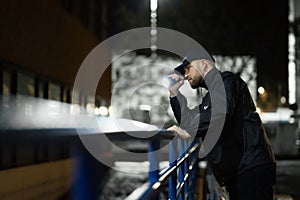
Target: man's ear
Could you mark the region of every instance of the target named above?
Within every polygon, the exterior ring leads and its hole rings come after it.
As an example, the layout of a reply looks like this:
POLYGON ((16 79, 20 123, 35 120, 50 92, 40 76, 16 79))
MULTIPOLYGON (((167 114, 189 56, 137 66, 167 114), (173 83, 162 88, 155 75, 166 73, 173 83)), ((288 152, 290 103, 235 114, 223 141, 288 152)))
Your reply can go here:
POLYGON ((201 61, 200 59, 198 65, 199 63, 199 67, 202 67, 200 68, 205 69, 206 68, 208 63, 207 62, 205 59, 201 59, 201 61))
POLYGON ((207 64, 207 60, 203 59, 201 59, 199 63, 202 67, 205 67, 207 64))
POLYGON ((203 65, 207 65, 208 64, 208 60, 204 59, 200 60, 203 62, 201 64, 203 65))
POLYGON ((198 64, 201 64, 201 68, 204 74, 204 75, 208 72, 210 68, 209 61, 205 59, 201 59, 200 63, 198 64))

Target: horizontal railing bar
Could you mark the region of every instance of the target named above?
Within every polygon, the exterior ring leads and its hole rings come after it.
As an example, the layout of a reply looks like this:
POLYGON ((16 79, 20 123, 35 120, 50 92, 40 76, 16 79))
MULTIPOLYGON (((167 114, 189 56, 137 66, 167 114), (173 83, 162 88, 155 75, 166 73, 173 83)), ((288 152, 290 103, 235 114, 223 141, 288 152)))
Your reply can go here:
POLYGON ((189 173, 187 173, 186 175, 185 173, 184 179, 184 183, 186 183, 187 179, 188 181, 189 173))
POLYGON ((119 132, 103 133, 96 129, 86 129, 64 128, 48 128, 46 129, 31 129, 15 130, 11 130, 4 129, 0 130, 0 138, 7 139, 13 139, 34 138, 41 139, 45 137, 59 138, 70 139, 77 139, 79 135, 83 137, 96 136, 105 136, 111 140, 115 141, 122 140, 130 140, 149 141, 158 139, 163 140, 172 140, 175 136, 175 132, 166 130, 154 131, 141 131, 119 132), (131 135, 137 136, 135 137, 131 135))
POLYGON ((177 165, 178 166, 180 166, 182 163, 183 162, 189 157, 191 153, 192 153, 198 148, 199 148, 200 145, 199 144, 195 144, 189 151, 188 153, 185 153, 183 157, 178 160, 177 165))
POLYGON ((163 169, 161 169, 163 170, 159 172, 159 176, 163 176, 166 172, 167 173, 170 167, 169 165, 168 167, 166 167, 163 169))
POLYGON ((187 153, 185 154, 184 155, 184 156, 179 159, 178 162, 177 166, 183 165, 182 164, 189 156, 189 154, 187 153))
POLYGON ((176 191, 176 198, 177 200, 184 186, 184 182, 180 182, 182 183, 179 183, 178 187, 176 189, 177 193, 176 191))
POLYGON ((162 182, 171 175, 173 171, 177 169, 177 168, 178 167, 174 166, 169 170, 165 173, 165 174, 160 177, 158 181, 161 182, 162 182))
POLYGON ((147 182, 145 183, 133 191, 130 195, 125 198, 125 200, 135 200, 141 198, 144 193, 149 189, 150 184, 151 183, 147 182))
POLYGON ((196 149, 200 147, 201 146, 197 143, 190 149, 189 153, 193 153, 196 149))
POLYGON ((137 200, 137 199, 141 200, 145 200, 152 199, 149 197, 151 197, 156 194, 156 193, 160 191, 162 184, 159 182, 154 183, 151 187, 151 183, 148 181, 141 186, 136 189, 128 196, 127 196, 125 200, 137 200))
POLYGON ((160 130, 158 131, 139 131, 133 132, 135 131, 125 132, 106 133, 104 134, 111 140, 117 141, 124 140, 138 140, 147 141, 160 139, 164 139, 169 140, 173 139, 176 135, 173 131, 164 130, 160 130))

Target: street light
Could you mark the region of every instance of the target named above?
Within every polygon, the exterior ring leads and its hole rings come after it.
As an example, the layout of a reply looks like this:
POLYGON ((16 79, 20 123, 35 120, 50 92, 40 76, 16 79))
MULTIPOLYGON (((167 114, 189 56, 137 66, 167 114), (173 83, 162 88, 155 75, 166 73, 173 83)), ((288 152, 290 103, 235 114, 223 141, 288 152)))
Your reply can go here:
POLYGON ((258 89, 258 93, 261 95, 265 93, 265 91, 264 87, 260 86, 258 89))
POLYGON ((156 11, 158 6, 158 4, 157 0, 150 0, 150 5, 151 11, 156 11))
POLYGON ((150 6, 151 12, 150 16, 151 28, 150 37, 151 35, 151 56, 153 60, 156 58, 156 54, 157 46, 156 41, 157 43, 157 16, 158 0, 150 0, 150 6))

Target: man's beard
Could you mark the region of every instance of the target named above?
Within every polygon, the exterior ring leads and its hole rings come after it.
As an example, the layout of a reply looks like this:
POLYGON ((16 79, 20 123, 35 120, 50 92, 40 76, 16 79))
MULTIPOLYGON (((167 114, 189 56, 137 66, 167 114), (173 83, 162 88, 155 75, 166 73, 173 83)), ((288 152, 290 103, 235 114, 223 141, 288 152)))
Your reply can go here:
POLYGON ((203 78, 201 77, 196 78, 198 79, 193 79, 192 83, 191 81, 190 84, 191 88, 194 89, 195 89, 200 87, 203 80, 203 78))

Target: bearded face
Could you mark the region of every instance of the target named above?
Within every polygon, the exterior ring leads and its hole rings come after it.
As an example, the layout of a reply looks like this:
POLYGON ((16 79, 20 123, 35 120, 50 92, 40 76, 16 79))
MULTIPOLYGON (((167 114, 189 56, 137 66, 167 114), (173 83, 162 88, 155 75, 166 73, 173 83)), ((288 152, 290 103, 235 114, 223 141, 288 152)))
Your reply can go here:
POLYGON ((190 63, 185 69, 185 77, 188 81, 191 87, 191 88, 195 89, 198 88, 203 80, 203 77, 200 70, 193 65, 193 63, 190 63))

